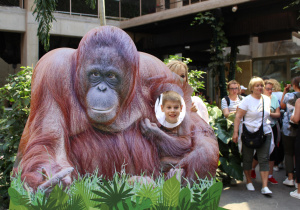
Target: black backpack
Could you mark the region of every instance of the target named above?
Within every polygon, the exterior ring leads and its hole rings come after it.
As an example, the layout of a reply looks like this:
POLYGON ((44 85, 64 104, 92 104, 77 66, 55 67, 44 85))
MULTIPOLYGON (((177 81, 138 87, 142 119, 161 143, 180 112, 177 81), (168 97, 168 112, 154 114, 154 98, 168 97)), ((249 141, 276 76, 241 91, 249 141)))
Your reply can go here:
MULTIPOLYGON (((230 100, 228 96, 225 96, 225 100, 227 101, 228 108, 230 104, 230 100)), ((243 98, 241 95, 240 95, 238 95, 238 97, 240 100, 241 102, 243 98)))

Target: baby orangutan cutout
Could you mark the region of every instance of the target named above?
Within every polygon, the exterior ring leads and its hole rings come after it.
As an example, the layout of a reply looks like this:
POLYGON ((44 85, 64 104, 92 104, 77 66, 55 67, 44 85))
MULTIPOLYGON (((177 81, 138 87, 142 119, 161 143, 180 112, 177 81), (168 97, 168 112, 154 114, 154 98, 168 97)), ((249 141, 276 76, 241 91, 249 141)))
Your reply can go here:
POLYGON ((20 165, 22 171, 21 178, 31 187, 35 190, 39 187, 45 189, 54 183, 62 182, 65 186, 70 184, 73 178, 87 173, 91 173, 96 169, 107 178, 112 178, 115 171, 120 172, 123 166, 128 174, 138 175, 142 173, 156 177, 160 174, 161 168, 172 177, 172 170, 166 167, 172 165, 176 168, 182 168, 182 175, 190 179, 195 179, 195 172, 202 178, 215 175, 218 162, 218 143, 211 127, 196 114, 187 111, 184 119, 178 128, 178 135, 174 136, 160 129, 154 110, 155 101, 159 94, 166 91, 174 91, 180 94, 186 103, 187 110, 191 109, 191 98, 192 88, 186 83, 181 81, 179 76, 174 74, 158 59, 146 53, 139 53, 130 37, 123 30, 110 26, 104 26, 92 30, 84 36, 77 49, 62 48, 51 51, 41 58, 34 70, 32 81, 32 89, 31 112, 22 136, 14 169, 15 173, 20 165))

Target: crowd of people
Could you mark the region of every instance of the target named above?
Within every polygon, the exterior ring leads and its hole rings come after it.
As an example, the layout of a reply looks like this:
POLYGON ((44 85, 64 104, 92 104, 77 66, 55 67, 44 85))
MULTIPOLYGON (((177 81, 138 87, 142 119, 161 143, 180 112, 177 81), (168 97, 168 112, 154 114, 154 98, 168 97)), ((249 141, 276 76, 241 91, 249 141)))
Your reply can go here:
MULTIPOLYGON (((262 183, 261 193, 269 195, 273 193, 268 187, 268 181, 272 184, 279 184, 273 175, 273 171, 277 171, 282 167, 284 162, 287 177, 283 182, 284 185, 296 187, 297 189, 290 193, 291 196, 300 199, 300 131, 299 127, 300 115, 300 77, 294 77, 291 84, 287 84, 282 93, 280 83, 274 79, 268 78, 252 77, 247 88, 234 80, 228 82, 227 87, 228 95, 221 100, 221 107, 224 117, 227 118, 233 115, 234 119, 234 130, 232 138, 233 142, 238 144, 239 150, 243 158, 243 168, 246 180, 246 188, 250 191, 255 191, 252 181, 256 178, 255 168, 258 164, 262 183), (260 137, 258 146, 254 141, 255 146, 248 142, 250 137, 245 134, 255 134, 260 137), (250 92, 249 96, 244 92, 248 89, 250 92), (294 172, 296 169, 296 181, 294 181, 294 172)), ((195 112, 205 121, 209 124, 209 118, 207 110, 202 100, 199 97, 191 96, 192 102, 191 112, 195 112)), ((167 64, 170 70, 181 77, 183 81, 188 82, 188 68, 186 64, 180 61, 172 61, 167 64)), ((158 101, 156 114, 160 119, 162 112, 166 113, 165 102, 158 101)), ((185 108, 182 104, 182 99, 178 99, 175 105, 180 111, 175 115, 179 118, 180 112, 185 112, 185 108)), ((162 93, 162 97, 169 93, 162 93)), ((166 121, 170 120, 164 117, 166 121)))
POLYGON ((300 191, 299 187, 300 179, 300 130, 298 124, 300 116, 300 77, 293 78, 292 83, 285 86, 284 90, 282 93, 280 85, 275 79, 254 77, 250 81, 248 86, 250 93, 249 95, 241 94, 243 89, 247 89, 234 80, 228 82, 227 89, 229 94, 222 99, 221 103, 221 107, 224 117, 228 117, 233 114, 235 115, 234 126, 234 132, 232 138, 233 142, 238 143, 239 148, 243 158, 243 168, 246 179, 246 188, 250 191, 255 191, 252 180, 256 178, 255 168, 258 164, 262 183, 261 194, 272 194, 272 192, 268 187, 268 181, 272 184, 278 184, 277 180, 273 177, 273 171, 278 171, 280 165, 284 160, 287 177, 283 182, 284 185, 290 186, 294 186, 298 189, 290 193, 291 196, 300 199, 300 191), (251 133, 258 134, 262 128, 264 136, 260 138, 261 144, 255 147, 247 143, 250 137, 243 137, 243 133, 251 133), (294 172, 296 169, 296 181, 294 181, 294 172))

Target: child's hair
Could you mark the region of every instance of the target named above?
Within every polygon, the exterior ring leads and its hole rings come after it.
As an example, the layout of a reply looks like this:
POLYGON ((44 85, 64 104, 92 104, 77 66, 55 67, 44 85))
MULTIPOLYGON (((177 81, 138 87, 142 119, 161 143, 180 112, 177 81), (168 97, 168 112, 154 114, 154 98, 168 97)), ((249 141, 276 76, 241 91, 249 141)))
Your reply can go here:
POLYGON ((177 102, 180 103, 180 107, 181 105, 181 97, 177 92, 173 91, 167 91, 163 93, 162 103, 163 107, 167 101, 177 102))
POLYGON ((184 69, 185 74, 186 78, 186 81, 188 81, 187 74, 188 76, 188 69, 187 65, 183 62, 177 60, 173 60, 166 64, 166 65, 171 71, 177 74, 179 73, 177 72, 181 69, 184 69))

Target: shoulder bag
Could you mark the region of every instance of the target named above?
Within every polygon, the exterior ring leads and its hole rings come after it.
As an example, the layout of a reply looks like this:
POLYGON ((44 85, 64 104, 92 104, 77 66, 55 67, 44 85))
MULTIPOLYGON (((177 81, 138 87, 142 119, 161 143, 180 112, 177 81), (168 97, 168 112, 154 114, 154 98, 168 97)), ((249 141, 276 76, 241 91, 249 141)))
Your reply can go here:
MULTIPOLYGON (((243 144, 250 148, 257 148, 261 147, 264 142, 266 141, 266 137, 264 134, 263 128, 264 114, 264 100, 262 95, 263 104, 263 108, 262 123, 258 131, 257 131, 253 133, 249 131, 248 130, 245 124, 243 122, 243 132, 241 136, 241 137, 243 144)), ((243 119, 244 121, 246 120, 244 119, 243 119)))

